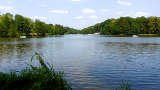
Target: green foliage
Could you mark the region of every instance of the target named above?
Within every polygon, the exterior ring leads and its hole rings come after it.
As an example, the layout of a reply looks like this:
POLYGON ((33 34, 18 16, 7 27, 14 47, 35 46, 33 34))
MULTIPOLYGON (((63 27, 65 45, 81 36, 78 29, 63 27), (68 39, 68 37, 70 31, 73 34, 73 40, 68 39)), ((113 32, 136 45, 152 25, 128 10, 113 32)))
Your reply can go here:
POLYGON ((114 90, 131 90, 131 85, 127 83, 122 82, 120 85, 120 89, 115 88, 117 89, 114 90))
POLYGON ((9 31, 8 32, 8 36, 11 37, 19 37, 19 33, 18 33, 16 28, 14 24, 13 23, 10 27, 9 31))
POLYGON ((24 17, 20 15, 16 15, 15 18, 15 22, 16 28, 19 33, 26 33, 26 34, 31 32, 31 29, 29 19, 24 17))
POLYGON ((35 28, 34 28, 36 33, 41 36, 42 36, 46 35, 44 34, 48 32, 47 29, 47 25, 43 22, 39 21, 41 20, 36 20, 35 23, 35 28))
POLYGON ((160 35, 158 34, 138 34, 139 37, 159 37, 160 35))
POLYGON ((100 32, 101 28, 101 24, 97 23, 99 24, 94 25, 96 26, 87 27, 89 28, 85 28, 79 33, 86 34, 91 34, 95 33, 100 32))
POLYGON ((18 72, 12 72, 9 74, 0 73, 0 90, 71 90, 71 88, 63 77, 64 76, 63 72, 56 72, 52 66, 46 64, 43 59, 40 55, 36 53, 34 57, 36 57, 39 62, 41 66, 37 67, 32 66, 34 65, 28 65, 32 68, 23 70, 22 71, 17 73, 18 72))
POLYGON ((49 33, 52 35, 64 35, 65 31, 66 32, 63 26, 57 24, 55 25, 54 25, 49 33))
POLYGON ((10 27, 13 22, 13 17, 12 19, 13 16, 11 14, 7 13, 7 14, 0 16, 0 35, 1 37, 8 36, 8 34, 10 27))
POLYGON ((80 32, 81 31, 73 28, 68 27, 64 27, 65 31, 66 31, 65 34, 79 34, 80 32))
POLYGON ((6 14, 4 14, 0 16, 0 37, 12 37, 29 36, 45 36, 49 34, 50 35, 64 35, 65 33, 70 34, 75 34, 79 33, 79 31, 75 29, 67 27, 65 27, 61 25, 57 25, 47 24, 39 20, 36 20, 34 21, 29 18, 21 16, 22 15, 18 15, 18 14, 13 17, 14 16, 8 13, 6 14))
POLYGON ((131 90, 131 86, 127 83, 126 85, 123 81, 122 84, 119 86, 121 86, 121 90, 131 90))
POLYGON ((49 31, 49 34, 52 35, 58 35, 71 34, 78 34, 80 31, 73 28, 65 27, 61 25, 57 24, 55 25, 53 25, 49 31))
POLYGON ((89 28, 84 28, 81 32, 81 33, 86 34, 90 34, 99 32, 103 35, 117 35, 124 34, 128 36, 129 35, 146 34, 160 34, 160 18, 158 17, 147 17, 149 18, 143 17, 132 18, 130 17, 121 17, 117 19, 109 19, 101 23, 99 23, 93 26, 87 27, 89 28))

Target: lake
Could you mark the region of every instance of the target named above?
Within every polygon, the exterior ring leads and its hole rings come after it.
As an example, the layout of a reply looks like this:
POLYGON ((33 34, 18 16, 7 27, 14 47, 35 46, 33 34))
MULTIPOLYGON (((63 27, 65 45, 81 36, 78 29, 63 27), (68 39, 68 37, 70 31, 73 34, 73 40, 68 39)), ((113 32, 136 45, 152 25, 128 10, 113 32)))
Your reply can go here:
MULTIPOLYGON (((0 38, 0 71, 7 73, 11 71, 24 69, 28 65, 25 63, 29 63, 32 56, 36 52, 40 53, 48 63, 53 64, 57 71, 64 71, 67 79, 74 89, 75 88, 81 89, 88 88, 93 89, 112 90, 120 85, 122 81, 127 82, 132 86, 133 90, 158 90, 160 87, 160 37, 146 38, 120 37, 109 37, 98 35, 66 35, 62 36, 56 36, 41 38, 14 39, 0 38)), ((37 65, 36 61, 32 64, 37 65)))

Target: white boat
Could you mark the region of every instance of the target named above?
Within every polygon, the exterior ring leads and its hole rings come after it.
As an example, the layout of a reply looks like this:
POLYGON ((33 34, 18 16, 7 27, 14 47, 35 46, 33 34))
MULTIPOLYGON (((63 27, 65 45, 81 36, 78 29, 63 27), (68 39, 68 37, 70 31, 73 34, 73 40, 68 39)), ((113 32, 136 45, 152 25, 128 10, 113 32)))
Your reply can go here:
POLYGON ((139 36, 136 35, 131 36, 135 38, 139 36))
POLYGON ((25 38, 27 37, 25 36, 20 36, 20 38, 24 39, 25 38))
POLYGON ((94 33, 94 35, 99 35, 101 33, 94 33))

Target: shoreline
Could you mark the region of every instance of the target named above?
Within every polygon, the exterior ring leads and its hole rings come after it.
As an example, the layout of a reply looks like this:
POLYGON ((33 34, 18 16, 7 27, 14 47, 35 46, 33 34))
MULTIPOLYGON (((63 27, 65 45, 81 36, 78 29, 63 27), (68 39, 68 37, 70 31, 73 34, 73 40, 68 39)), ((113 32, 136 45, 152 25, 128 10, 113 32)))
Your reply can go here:
MULTIPOLYGON (((140 37, 160 37, 160 35, 158 34, 138 34, 135 36, 140 37)), ((105 35, 108 37, 133 37, 133 35, 126 35, 123 34, 119 35, 105 35)))
MULTIPOLYGON (((26 35, 25 37, 27 38, 42 38, 42 37, 49 37, 49 36, 62 36, 62 35, 37 35, 35 36, 35 35, 34 36, 31 36, 31 35, 26 35)), ((160 35, 159 34, 137 34, 137 35, 135 35, 135 36, 137 36, 137 37, 160 37, 160 35)), ((106 37, 134 37, 134 35, 125 35, 125 34, 120 34, 120 35, 103 35, 103 34, 98 34, 106 37)), ((21 38, 21 36, 18 36, 18 37, 7 37, 7 36, 5 37, 5 36, 4 37, 0 37, 0 38, 21 38)), ((89 34, 74 34, 74 35, 89 35, 89 34)), ((64 35, 71 35, 71 34, 64 34, 64 35)), ((95 35, 94 33, 93 35, 95 35)), ((22 36, 22 37, 24 37, 22 36)), ((91 34, 92 35, 92 34, 91 34)), ((22 39, 23 39, 23 38, 22 39)))

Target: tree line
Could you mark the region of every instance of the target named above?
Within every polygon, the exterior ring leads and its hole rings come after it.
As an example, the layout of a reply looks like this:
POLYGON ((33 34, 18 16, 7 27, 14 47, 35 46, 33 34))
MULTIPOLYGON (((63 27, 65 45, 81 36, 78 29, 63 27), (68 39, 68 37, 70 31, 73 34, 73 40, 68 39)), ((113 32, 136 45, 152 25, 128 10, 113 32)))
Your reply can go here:
POLYGON ((150 16, 152 17, 139 17, 135 18, 129 17, 121 17, 117 19, 109 19, 101 23, 99 23, 93 26, 87 27, 89 28, 84 28, 81 32, 81 33, 86 34, 91 34, 99 32, 100 34, 105 35, 121 35, 119 34, 129 35, 146 34, 159 34, 160 36, 160 17, 150 16))
POLYGON ((14 37, 25 36, 23 35, 28 36, 39 36, 54 35, 58 35, 71 34, 75 34, 79 33, 79 30, 73 29, 75 28, 65 27, 61 25, 55 24, 57 25, 50 24, 46 24, 46 23, 39 20, 38 19, 34 21, 31 19, 18 14, 17 13, 14 17, 12 14, 8 13, 5 14, 1 15, 0 16, 0 37, 14 37))

